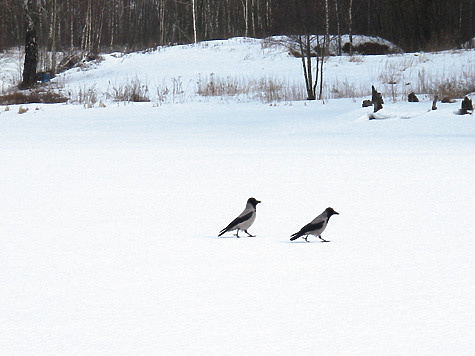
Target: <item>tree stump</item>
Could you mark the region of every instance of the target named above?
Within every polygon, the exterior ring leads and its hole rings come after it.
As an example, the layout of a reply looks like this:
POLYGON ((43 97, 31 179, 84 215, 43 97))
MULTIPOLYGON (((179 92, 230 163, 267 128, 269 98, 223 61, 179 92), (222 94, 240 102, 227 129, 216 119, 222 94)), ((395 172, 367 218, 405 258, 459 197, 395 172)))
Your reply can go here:
POLYGON ((462 115, 466 114, 470 111, 473 112, 473 104, 471 99, 470 99, 466 96, 462 102, 461 104, 461 108, 460 112, 462 115))
POLYGON ((411 92, 408 96, 408 102, 419 102, 419 100, 415 93, 413 92, 411 92))
POLYGON ((368 107, 373 105, 373 102, 370 100, 364 100, 362 104, 362 107, 368 107))
POLYGON ((438 95, 435 95, 432 103, 432 110, 437 110, 437 107, 438 95))
POLYGON ((372 86, 372 100, 374 107, 374 113, 375 113, 381 109, 383 108, 383 105, 382 105, 384 102, 381 93, 380 93, 376 90, 374 86, 372 86))

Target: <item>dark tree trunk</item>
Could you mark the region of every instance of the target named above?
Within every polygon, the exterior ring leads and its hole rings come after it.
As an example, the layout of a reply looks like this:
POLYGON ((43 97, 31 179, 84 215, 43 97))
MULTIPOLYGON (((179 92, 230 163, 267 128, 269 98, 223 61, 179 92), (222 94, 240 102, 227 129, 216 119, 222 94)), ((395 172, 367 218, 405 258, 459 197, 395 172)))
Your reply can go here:
POLYGON ((36 29, 26 31, 25 44, 25 57, 23 73, 23 80, 21 84, 21 88, 27 88, 31 86, 36 83, 36 77, 38 49, 37 42, 36 33, 36 29))
POLYGON ((473 104, 471 99, 466 96, 462 102, 461 104, 461 108, 460 113, 464 115, 465 114, 472 113, 473 111, 473 104))
POLYGON ((35 1, 29 1, 25 2, 26 20, 25 49, 25 58, 22 79, 22 83, 20 84, 20 88, 25 89, 35 84, 36 82, 36 75, 38 59, 38 52, 37 35, 36 26, 37 10, 35 1))
POLYGON ((303 35, 298 35, 297 38, 300 50, 300 54, 302 62, 303 70, 307 93, 307 100, 316 100, 316 94, 313 86, 312 85, 313 80, 312 79, 312 70, 311 47, 311 40, 309 35, 301 36, 303 35), (303 43, 302 36, 305 40, 305 43, 303 43))
POLYGON ((349 52, 350 56, 353 55, 353 35, 352 37, 353 31, 353 17, 352 13, 353 9, 353 0, 350 0, 349 4, 348 17, 348 24, 349 42, 350 46, 349 48, 349 52))
POLYGON ((437 110, 437 107, 438 95, 435 95, 433 101, 432 106, 432 110, 437 110))

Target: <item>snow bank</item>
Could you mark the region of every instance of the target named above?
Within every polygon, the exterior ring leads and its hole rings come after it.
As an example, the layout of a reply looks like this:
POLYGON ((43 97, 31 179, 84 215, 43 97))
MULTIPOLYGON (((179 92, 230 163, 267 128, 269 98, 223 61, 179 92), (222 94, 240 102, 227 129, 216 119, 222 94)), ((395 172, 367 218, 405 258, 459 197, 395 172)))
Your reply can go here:
MULTIPOLYGON (((236 38, 169 47, 160 47, 153 51, 128 54, 115 53, 104 55, 102 61, 66 71, 53 80, 53 85, 60 88, 73 102, 90 105, 124 99, 124 90, 138 90, 152 102, 158 105, 165 103, 197 102, 218 99, 236 101, 262 101, 267 102, 300 100, 306 97, 300 59, 290 55, 287 47, 281 44, 277 37, 271 41, 248 38, 236 38), (219 91, 207 90, 218 84, 223 88, 219 91)), ((454 91, 458 93, 470 87, 475 72, 474 49, 433 53, 413 53, 389 55, 328 57, 325 62, 324 83, 324 95, 326 99, 348 97, 360 98, 371 94, 371 85, 375 85, 387 100, 397 101, 405 100, 410 92, 431 95, 436 91, 454 91)), ((358 36, 354 36, 355 45, 364 41, 380 41, 376 43, 391 45, 382 40, 358 36)), ((7 87, 11 80, 3 77, 3 86, 7 87)))
MULTIPOLYGON (((239 103, 222 100, 199 100, 195 99, 180 103, 113 103, 89 109, 77 104, 27 105, 28 111, 20 115, 18 106, 0 107, 0 255, 2 295, 0 353, 5 354, 46 354, 275 355, 474 354, 475 275, 473 225, 475 190, 475 127, 472 115, 455 116, 459 103, 439 104, 438 111, 429 111, 431 101, 386 103, 381 113, 386 120, 367 120, 373 108, 362 108, 359 100, 341 99, 322 102, 239 103), (256 238, 217 238, 217 232, 241 211, 250 195, 260 199, 255 223, 250 230, 256 238), (323 211, 329 205, 341 214, 332 218, 323 236, 332 242, 290 243, 289 236, 323 211)), ((225 75, 266 74, 267 64, 287 69, 278 75, 291 75, 296 61, 275 49, 262 49, 258 41, 237 40, 164 49, 150 53, 108 57, 96 67, 85 71, 72 70, 59 77, 71 91, 76 84, 106 89, 110 82, 133 76, 160 80, 183 75, 182 84, 210 71, 225 75), (263 65, 252 69, 245 63, 263 65), (276 59, 266 61, 270 52, 276 59), (220 59, 214 68, 212 58, 220 59)), ((372 74, 375 62, 383 65, 410 59, 435 69, 460 65, 467 52, 364 58, 359 62, 347 62, 342 58, 328 61, 327 71, 351 79, 354 71, 372 74)))

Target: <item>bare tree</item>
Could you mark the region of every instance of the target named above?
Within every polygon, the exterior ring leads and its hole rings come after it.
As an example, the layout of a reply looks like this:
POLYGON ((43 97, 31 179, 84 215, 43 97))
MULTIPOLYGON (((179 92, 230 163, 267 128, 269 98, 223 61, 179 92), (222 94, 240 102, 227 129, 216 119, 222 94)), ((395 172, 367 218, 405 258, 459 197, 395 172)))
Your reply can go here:
POLYGON ((84 26, 83 27, 82 34, 81 49, 86 50, 87 52, 91 51, 92 47, 92 20, 93 22, 92 15, 92 0, 87 0, 87 7, 84 26))
POLYGON ((334 0, 335 8, 336 24, 337 28, 337 32, 338 46, 337 53, 340 57, 342 54, 342 40, 340 26, 340 18, 339 13, 338 0, 334 0))
POLYGON ((297 39, 300 51, 306 88, 307 92, 307 100, 316 100, 316 85, 318 78, 318 59, 317 62, 317 71, 316 69, 317 78, 315 78, 315 83, 313 83, 312 74, 312 59, 311 48, 312 36, 308 34, 304 35, 298 35, 297 39))
POLYGON ((57 23, 58 11, 57 0, 51 0, 51 19, 50 23, 49 36, 51 43, 51 67, 50 71, 52 78, 56 72, 57 38, 57 23))
POLYGON ((353 19, 352 15, 353 9, 353 0, 349 0, 348 19, 348 23, 349 43, 349 54, 352 55, 353 53, 353 28, 352 30, 353 23, 353 19))
MULTIPOLYGON (((62 48, 80 48, 92 52, 112 48, 140 49, 164 44, 197 42, 201 40, 229 38, 235 36, 253 36, 264 37, 275 34, 323 34, 328 38, 320 41, 328 45, 329 32, 334 30, 338 33, 348 31, 350 38, 350 54, 353 50, 354 32, 386 38, 407 50, 453 48, 472 38, 475 32, 475 0, 412 0, 346 0, 191 0, 0 0, 0 50, 25 43, 27 31, 30 39, 34 31, 38 49, 47 47, 54 52, 62 48), (30 10, 36 6, 42 11, 38 12, 30 10)), ((55 60, 52 54, 48 60, 54 73, 55 60)))
MULTIPOLYGON (((322 46, 318 46, 322 49, 320 55, 320 81, 319 96, 319 100, 323 100, 323 75, 324 61, 326 53, 328 49, 328 44, 324 43, 328 40, 326 36, 324 38, 324 42, 322 46)), ((317 73, 318 71, 318 61, 319 59, 317 55, 317 57, 317 73)))
POLYGON ((330 40, 330 29, 329 10, 329 5, 328 0, 325 0, 325 42, 328 47, 330 40))
POLYGON ((243 14, 245 26, 245 36, 248 37, 249 35, 249 0, 240 0, 242 1, 243 9, 243 14))
POLYGON ((307 100, 317 100, 317 87, 319 90, 319 100, 322 100, 323 96, 323 70, 325 46, 325 36, 323 36, 323 42, 321 42, 321 36, 305 34, 306 35, 294 35, 289 37, 290 41, 288 46, 293 49, 298 48, 298 55, 300 56, 302 65, 307 95, 307 100))
POLYGON ((26 31, 25 34, 25 57, 21 88, 28 88, 36 83, 36 77, 38 61, 38 51, 37 28, 37 24, 39 8, 38 0, 24 0, 25 22, 26 31))
POLYGON ((197 0, 192 0, 192 10, 193 28, 193 37, 194 43, 197 43, 197 27, 196 10, 196 6, 195 1, 197 0))

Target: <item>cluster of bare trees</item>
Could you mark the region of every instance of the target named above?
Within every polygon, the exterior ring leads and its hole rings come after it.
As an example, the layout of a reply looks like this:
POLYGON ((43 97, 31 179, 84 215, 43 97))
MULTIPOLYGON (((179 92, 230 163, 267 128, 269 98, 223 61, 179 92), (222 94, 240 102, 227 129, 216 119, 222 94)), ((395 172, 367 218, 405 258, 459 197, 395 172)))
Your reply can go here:
POLYGON ((358 9, 355 13, 355 19, 356 31, 366 34, 379 35, 396 43, 407 51, 443 49, 452 48, 472 38, 475 34, 474 20, 475 16, 475 0, 469 0, 367 0, 361 1, 353 0, 358 9))
POLYGON ((57 46, 61 48, 80 47, 94 52, 104 48, 125 48, 136 49, 174 43, 188 43, 199 40, 227 38, 234 36, 244 36, 261 37, 276 34, 295 34, 302 30, 302 26, 310 27, 313 33, 325 31, 325 26, 329 26, 329 31, 335 33, 339 30, 347 33, 350 24, 354 33, 380 36, 392 41, 407 50, 427 49, 428 45, 456 44, 468 39, 475 34, 474 20, 475 0, 256 0, 0 0, 0 49, 24 43, 25 23, 29 15, 25 9, 34 7, 39 46, 57 46))
MULTIPOLYGON (((162 45, 193 42, 211 39, 221 39, 236 36, 263 37, 280 34, 323 34, 356 33, 383 37, 397 44, 406 50, 436 49, 446 46, 454 47, 475 36, 474 18, 475 0, 254 0, 0 0, 0 50, 25 43, 25 38, 29 38, 32 45, 53 51, 77 48, 93 54, 102 50, 135 50, 162 45)), ((52 63, 53 71, 56 63, 52 63)))
POLYGON ((247 36, 262 37, 274 30, 273 10, 279 1, 273 0, 31 0, 0 0, 0 50, 12 46, 23 44, 25 33, 25 23, 30 12, 35 12, 39 46, 51 46, 53 41, 62 48, 76 47, 91 51, 97 51, 105 48, 120 49, 141 49, 158 45, 181 43, 189 43, 200 40, 247 36))

